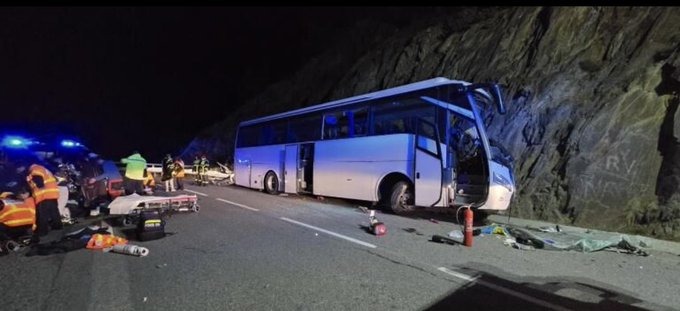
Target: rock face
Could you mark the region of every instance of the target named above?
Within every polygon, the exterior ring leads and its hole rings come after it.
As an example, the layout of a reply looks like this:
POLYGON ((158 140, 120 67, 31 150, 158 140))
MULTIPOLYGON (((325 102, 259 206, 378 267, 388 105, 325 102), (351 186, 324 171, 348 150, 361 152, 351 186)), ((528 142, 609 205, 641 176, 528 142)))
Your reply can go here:
POLYGON ((564 7, 560 8, 532 7, 531 8, 473 9, 448 8, 435 10, 428 18, 418 18, 408 25, 396 25, 367 21, 359 23, 326 52, 313 59, 290 78, 273 85, 222 122, 209 128, 192 142, 186 153, 205 149, 221 159, 232 155, 236 124, 242 120, 440 76, 476 82, 498 81, 506 85, 508 113, 503 116, 489 114, 489 135, 501 141, 514 156, 518 192, 514 199, 511 213, 518 216, 607 229, 646 233, 666 238, 680 239, 680 163, 678 99, 671 94, 680 90, 680 8, 564 7))

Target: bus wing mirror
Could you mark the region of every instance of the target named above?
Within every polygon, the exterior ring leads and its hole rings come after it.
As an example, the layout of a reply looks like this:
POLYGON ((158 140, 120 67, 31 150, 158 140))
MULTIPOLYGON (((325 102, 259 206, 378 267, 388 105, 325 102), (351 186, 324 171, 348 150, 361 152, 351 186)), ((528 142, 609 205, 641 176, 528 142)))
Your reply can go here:
POLYGON ((504 103, 501 92, 500 87, 498 84, 493 84, 491 87, 491 94, 497 106, 497 111, 498 109, 499 114, 504 114, 506 113, 506 109, 504 103))
POLYGON ((496 83, 477 83, 469 85, 464 88, 467 91, 472 91, 477 89, 481 89, 485 97, 492 97, 488 98, 494 101, 497 107, 499 114, 506 114, 506 109, 501 94, 500 85, 496 83))

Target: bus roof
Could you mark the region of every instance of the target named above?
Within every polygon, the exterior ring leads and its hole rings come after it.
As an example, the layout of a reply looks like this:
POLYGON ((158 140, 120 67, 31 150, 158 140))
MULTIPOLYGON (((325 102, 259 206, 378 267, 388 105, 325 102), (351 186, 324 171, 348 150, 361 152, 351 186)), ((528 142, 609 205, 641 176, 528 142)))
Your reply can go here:
POLYGON ((468 85, 472 83, 464 81, 450 79, 441 77, 434 78, 383 90, 333 101, 285 112, 258 118, 241 122, 240 125, 248 125, 302 114, 322 110, 339 107, 353 103, 370 99, 375 99, 413 91, 429 88, 441 85, 458 84, 468 85))

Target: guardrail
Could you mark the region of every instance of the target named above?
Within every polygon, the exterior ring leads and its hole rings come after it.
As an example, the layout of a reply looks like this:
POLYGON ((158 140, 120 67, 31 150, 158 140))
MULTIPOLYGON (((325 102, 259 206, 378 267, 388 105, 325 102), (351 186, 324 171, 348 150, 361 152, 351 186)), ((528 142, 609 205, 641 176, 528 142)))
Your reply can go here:
MULTIPOLYGON (((154 174, 158 174, 162 173, 162 169, 163 167, 162 163, 147 163, 147 172, 153 173, 154 174)), ((194 175, 196 174, 193 170, 194 165, 186 165, 185 164, 184 169, 186 175, 194 175)), ((223 174, 232 174, 234 173, 225 166, 220 163, 216 163, 227 172, 223 174)), ((116 162, 116 164, 119 168, 120 170, 124 171, 125 166, 126 165, 120 162, 116 162)))

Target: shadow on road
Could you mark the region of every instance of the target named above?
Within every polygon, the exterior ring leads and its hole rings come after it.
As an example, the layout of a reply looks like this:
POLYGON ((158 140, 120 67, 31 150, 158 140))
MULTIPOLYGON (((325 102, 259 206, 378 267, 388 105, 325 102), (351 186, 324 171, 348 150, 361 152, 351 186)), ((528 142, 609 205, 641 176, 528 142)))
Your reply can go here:
POLYGON ((423 310, 452 310, 456 309, 477 310, 536 310, 556 309, 561 310, 647 310, 633 305, 642 301, 629 295, 595 285, 591 281, 555 280, 551 278, 538 278, 534 277, 517 282, 490 273, 472 269, 466 269, 465 274, 476 277, 474 281, 456 290, 423 310))

